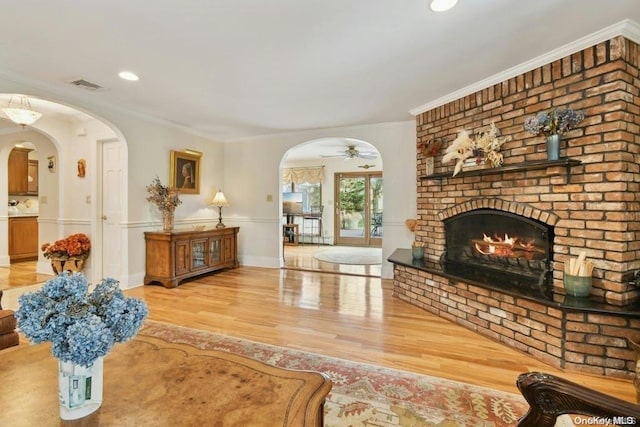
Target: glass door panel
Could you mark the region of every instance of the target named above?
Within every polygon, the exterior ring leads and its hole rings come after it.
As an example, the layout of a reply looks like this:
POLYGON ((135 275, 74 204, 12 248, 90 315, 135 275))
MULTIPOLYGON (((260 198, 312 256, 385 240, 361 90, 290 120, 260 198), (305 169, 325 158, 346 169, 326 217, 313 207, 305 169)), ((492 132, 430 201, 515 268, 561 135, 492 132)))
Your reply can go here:
POLYGON ((345 174, 341 174, 338 178, 338 205, 337 238, 338 244, 355 244, 362 245, 366 244, 365 236, 366 212, 365 210, 366 180, 363 176, 349 176, 345 174))
POLYGON ((213 237, 209 239, 209 265, 212 266, 222 263, 221 244, 221 238, 217 237, 213 237))
POLYGON ((191 269, 193 270, 206 267, 207 265, 206 253, 207 245, 207 239, 199 239, 191 241, 191 269))
POLYGON ((336 245, 351 245, 380 246, 382 237, 383 185, 382 175, 378 172, 373 173, 346 173, 336 174, 335 183, 335 192, 337 201, 334 221, 335 227, 336 245))
POLYGON ((370 244, 380 246, 383 235, 383 228, 382 224, 383 218, 383 180, 382 176, 370 176, 369 182, 370 218, 370 244))

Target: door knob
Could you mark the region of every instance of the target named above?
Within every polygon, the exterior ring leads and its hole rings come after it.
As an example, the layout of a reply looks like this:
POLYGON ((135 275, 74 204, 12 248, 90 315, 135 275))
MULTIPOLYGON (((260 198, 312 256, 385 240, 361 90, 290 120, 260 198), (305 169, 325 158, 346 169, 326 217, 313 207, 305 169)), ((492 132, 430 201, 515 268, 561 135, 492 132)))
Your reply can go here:
POLYGON ((101 219, 102 217, 102 220, 107 220, 107 216, 106 215, 102 215, 101 219))

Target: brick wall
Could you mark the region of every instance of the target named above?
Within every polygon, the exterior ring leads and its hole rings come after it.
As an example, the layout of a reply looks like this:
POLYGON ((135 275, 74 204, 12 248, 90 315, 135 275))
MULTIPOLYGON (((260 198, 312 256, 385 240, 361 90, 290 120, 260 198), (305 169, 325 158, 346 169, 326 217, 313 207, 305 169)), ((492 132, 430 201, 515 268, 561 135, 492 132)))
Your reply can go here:
POLYGON ((622 315, 582 312, 578 310, 565 310, 528 299, 515 297, 496 291, 460 282, 455 282, 432 273, 400 265, 394 265, 394 295, 403 300, 509 346, 530 354, 536 358, 555 367, 592 374, 632 379, 635 371, 634 353, 626 338, 640 335, 640 319, 622 315))
MULTIPOLYGON (((554 259, 555 264, 554 287, 561 289, 563 263, 569 257, 577 257, 582 250, 596 264, 594 285, 596 294, 605 296, 614 303, 624 304, 640 297, 640 290, 627 284, 640 267, 640 103, 639 46, 625 39, 618 37, 417 116, 418 145, 424 144, 433 138, 444 138, 449 144, 461 129, 472 130, 487 126, 493 121, 507 140, 502 147, 505 166, 547 158, 544 136, 532 136, 523 129, 524 117, 559 106, 570 106, 584 111, 586 118, 573 130, 563 136, 560 155, 583 161, 581 166, 572 168, 571 180, 567 180, 564 168, 556 167, 533 171, 497 174, 485 176, 447 178, 442 181, 420 179, 418 189, 418 220, 416 239, 427 243, 427 255, 437 258, 444 248, 443 212, 472 200, 499 199, 539 210, 560 218, 555 226, 554 259)), ((436 172, 452 171, 454 164, 441 164, 441 155, 436 158, 436 172)), ((418 175, 424 175, 424 156, 418 151, 417 161, 418 175)))
MULTIPOLYGON (((577 128, 562 136, 561 156, 582 161, 568 177, 564 168, 557 166, 534 170, 493 173, 489 175, 446 177, 441 180, 422 177, 418 180, 418 220, 415 239, 426 243, 425 256, 437 259, 445 247, 443 218, 485 206, 532 217, 555 227, 553 287, 562 293, 562 275, 565 260, 577 257, 582 250, 595 265, 593 293, 621 307, 640 299, 640 290, 629 283, 640 266, 640 46, 622 37, 617 37, 424 113, 417 117, 418 152, 417 169, 419 177, 425 174, 425 158, 420 148, 434 138, 443 138, 447 147, 462 128, 473 132, 494 122, 506 140, 502 147, 505 166, 546 159, 545 137, 528 135, 522 124, 527 116, 556 107, 568 106, 584 111, 586 117, 577 128)), ((640 321, 624 316, 599 316, 578 312, 562 312, 547 306, 463 283, 451 283, 448 279, 397 265, 394 280, 396 295, 414 304, 535 355, 553 364, 608 375, 628 375, 632 370, 632 353, 626 342, 626 333, 640 330, 640 321)), ((435 161, 435 172, 453 172, 453 164, 441 164, 442 151, 435 161)))

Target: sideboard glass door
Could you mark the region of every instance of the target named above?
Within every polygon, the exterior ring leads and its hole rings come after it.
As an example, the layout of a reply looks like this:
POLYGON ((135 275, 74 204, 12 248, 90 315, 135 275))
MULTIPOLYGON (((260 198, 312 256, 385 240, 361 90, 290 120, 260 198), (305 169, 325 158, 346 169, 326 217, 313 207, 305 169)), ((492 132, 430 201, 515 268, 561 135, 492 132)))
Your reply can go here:
POLYGON ((207 239, 199 239, 191 241, 191 269, 194 270, 201 268, 207 267, 206 251, 207 249, 207 239))
POLYGON ((213 237, 209 239, 209 265, 212 266, 219 264, 222 260, 222 242, 221 238, 217 237, 213 237))

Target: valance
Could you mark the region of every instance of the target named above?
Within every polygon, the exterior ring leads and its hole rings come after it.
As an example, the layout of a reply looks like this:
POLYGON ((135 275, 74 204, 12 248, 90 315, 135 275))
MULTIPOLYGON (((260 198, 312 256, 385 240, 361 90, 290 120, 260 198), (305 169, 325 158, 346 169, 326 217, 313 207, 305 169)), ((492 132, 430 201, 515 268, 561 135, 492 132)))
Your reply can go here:
POLYGON ((324 180, 324 166, 319 166, 317 167, 309 167, 287 168, 283 168, 283 177, 282 181, 284 185, 289 183, 300 184, 306 183, 313 184, 321 184, 324 180))

